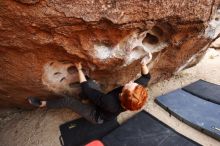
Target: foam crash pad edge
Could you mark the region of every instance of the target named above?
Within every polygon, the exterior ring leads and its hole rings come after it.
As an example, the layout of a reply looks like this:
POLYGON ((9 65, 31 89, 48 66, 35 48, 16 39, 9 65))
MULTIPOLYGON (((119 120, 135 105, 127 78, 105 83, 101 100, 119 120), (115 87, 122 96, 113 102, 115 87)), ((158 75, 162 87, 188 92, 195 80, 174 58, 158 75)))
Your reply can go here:
POLYGON ((104 137, 103 136, 102 142, 103 142, 105 146, 154 146, 158 145, 167 146, 198 146, 199 144, 180 134, 148 113, 144 111, 142 111, 137 114, 112 132, 104 137))
POLYGON ((183 90, 192 94, 203 99, 207 100, 220 105, 220 85, 219 85, 202 80, 199 80, 186 86, 182 88, 183 90))
POLYGON ((219 131, 220 125, 220 105, 208 101, 200 98, 180 89, 174 91, 164 95, 157 97, 155 101, 163 108, 173 115, 177 118, 189 125, 212 137, 218 140, 220 140, 220 129, 219 131))

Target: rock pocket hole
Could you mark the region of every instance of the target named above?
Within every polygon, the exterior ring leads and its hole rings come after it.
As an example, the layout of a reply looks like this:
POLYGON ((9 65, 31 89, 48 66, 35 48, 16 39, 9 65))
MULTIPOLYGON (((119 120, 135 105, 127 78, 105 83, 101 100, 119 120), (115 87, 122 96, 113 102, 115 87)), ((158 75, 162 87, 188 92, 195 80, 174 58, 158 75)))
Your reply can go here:
POLYGON ((153 32, 158 36, 163 36, 164 34, 163 30, 157 26, 155 26, 152 28, 152 32, 153 32))
POLYGON ((54 62, 52 62, 49 64, 50 66, 54 64, 54 62))
POLYGON ((60 72, 55 72, 54 75, 62 74, 60 72))
POLYGON ((144 48, 140 46, 137 46, 131 50, 136 51, 144 50, 144 48))
POLYGON ((70 74, 73 74, 77 72, 76 68, 73 66, 71 66, 67 68, 67 72, 70 74))
POLYGON ((69 87, 73 88, 77 88, 80 87, 80 83, 78 82, 73 82, 69 84, 69 87))
POLYGON ((67 60, 60 60, 61 63, 66 64, 70 64, 71 62, 67 60))
POLYGON ((67 78, 63 77, 60 81, 61 82, 67 78))
POLYGON ((149 33, 147 33, 145 38, 143 39, 143 43, 156 44, 159 42, 159 39, 155 36, 149 33))

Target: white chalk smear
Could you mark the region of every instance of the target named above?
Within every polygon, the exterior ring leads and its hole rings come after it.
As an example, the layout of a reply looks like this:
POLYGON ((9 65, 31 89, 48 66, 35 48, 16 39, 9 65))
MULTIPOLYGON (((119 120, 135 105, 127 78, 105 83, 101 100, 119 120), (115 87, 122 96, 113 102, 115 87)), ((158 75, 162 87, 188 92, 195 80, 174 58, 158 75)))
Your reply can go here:
POLYGON ((214 15, 213 19, 209 22, 209 26, 207 27, 205 31, 205 35, 204 35, 205 37, 213 39, 217 37, 220 32, 220 9, 218 9, 216 13, 214 15))
POLYGON ((132 63, 132 62, 141 58, 145 55, 146 55, 146 52, 142 49, 138 49, 140 50, 135 50, 131 52, 128 56, 126 56, 124 65, 122 66, 126 66, 132 63))
POLYGON ((140 33, 136 31, 123 40, 113 48, 110 48, 106 46, 103 44, 99 45, 95 44, 94 47, 95 52, 94 53, 95 57, 99 59, 104 61, 109 58, 119 58, 124 60, 124 64, 121 66, 126 66, 130 64, 134 61, 139 59, 150 53, 152 54, 153 53, 158 52, 165 48, 168 44, 164 42, 159 42, 158 44, 154 45, 146 43, 142 43, 144 38, 145 38, 148 31, 147 31, 140 33))
POLYGON ((98 58, 104 60, 102 59, 107 59, 112 56, 112 52, 111 49, 106 46, 102 45, 94 45, 95 51, 95 56, 98 58))

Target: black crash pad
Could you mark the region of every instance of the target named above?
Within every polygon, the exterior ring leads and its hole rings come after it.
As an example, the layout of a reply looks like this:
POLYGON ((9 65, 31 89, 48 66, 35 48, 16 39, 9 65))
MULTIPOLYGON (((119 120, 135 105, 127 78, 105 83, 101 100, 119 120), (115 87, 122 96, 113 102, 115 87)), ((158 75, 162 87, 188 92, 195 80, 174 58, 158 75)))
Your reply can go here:
POLYGON ((106 135, 114 129, 118 127, 119 125, 116 119, 107 122, 103 124, 93 124, 89 122, 85 119, 83 118, 82 118, 65 123, 59 126, 61 134, 60 141, 61 139, 61 145, 68 146, 79 146, 87 143, 93 140, 100 139, 104 136, 106 135))
POLYGON ((103 138, 102 141, 103 142, 105 146, 155 146, 159 145, 164 146, 195 146, 200 145, 195 142, 189 139, 178 133, 169 127, 152 116, 146 112, 142 111, 130 119, 112 132, 108 135, 103 138))
POLYGON ((204 100, 193 95, 180 89, 177 90, 169 93, 165 95, 160 96, 156 98, 156 102, 166 110, 187 124, 199 130, 200 130, 210 136, 219 140, 220 140, 220 129, 219 131, 220 125, 220 105, 204 100))
POLYGON ((220 104, 220 85, 215 85, 217 84, 211 83, 203 80, 199 80, 189 85, 182 88, 184 90, 194 95, 204 99, 215 103, 220 104))

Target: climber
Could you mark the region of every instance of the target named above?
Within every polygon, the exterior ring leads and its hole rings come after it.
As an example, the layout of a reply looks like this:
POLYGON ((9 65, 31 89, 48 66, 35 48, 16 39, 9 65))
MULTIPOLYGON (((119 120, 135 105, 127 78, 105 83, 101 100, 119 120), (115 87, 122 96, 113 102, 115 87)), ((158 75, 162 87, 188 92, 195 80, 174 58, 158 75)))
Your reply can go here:
POLYGON ((66 107, 71 109, 93 123, 102 123, 109 120, 116 118, 121 112, 128 110, 133 111, 141 109, 147 100, 147 90, 142 86, 147 86, 151 76, 150 76, 147 65, 150 61, 152 57, 149 52, 149 55, 144 57, 141 62, 141 69, 142 76, 133 82, 132 81, 124 85, 114 89, 106 94, 102 93, 102 92, 95 88, 95 83, 91 80, 87 80, 83 72, 81 63, 76 63, 75 65, 77 69, 79 77, 80 85, 82 89, 82 93, 81 96, 90 100, 94 104, 85 104, 81 103, 78 99, 67 96, 62 97, 64 98, 50 100, 46 101, 42 100, 42 101, 35 97, 28 97, 29 103, 37 107, 59 108, 66 107))

